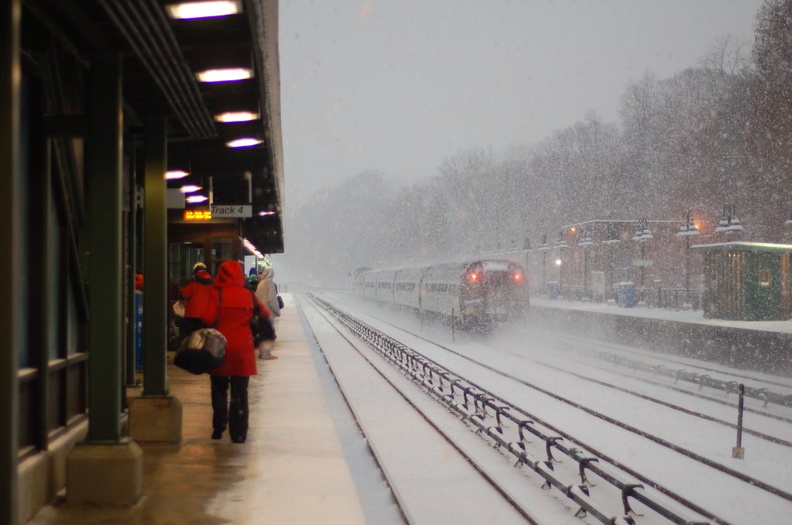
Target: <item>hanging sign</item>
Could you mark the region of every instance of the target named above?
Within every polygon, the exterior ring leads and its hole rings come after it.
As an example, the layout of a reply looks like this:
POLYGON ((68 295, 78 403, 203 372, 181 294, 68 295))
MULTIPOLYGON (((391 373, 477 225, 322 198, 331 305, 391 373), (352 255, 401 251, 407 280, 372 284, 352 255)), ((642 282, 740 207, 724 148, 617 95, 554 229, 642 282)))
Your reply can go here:
POLYGON ((211 213, 214 218, 243 218, 252 217, 252 205, 231 205, 213 204, 211 207, 211 213))
POLYGON ((184 219, 187 221, 208 221, 212 219, 212 215, 210 211, 206 210, 185 210, 184 215, 184 219))

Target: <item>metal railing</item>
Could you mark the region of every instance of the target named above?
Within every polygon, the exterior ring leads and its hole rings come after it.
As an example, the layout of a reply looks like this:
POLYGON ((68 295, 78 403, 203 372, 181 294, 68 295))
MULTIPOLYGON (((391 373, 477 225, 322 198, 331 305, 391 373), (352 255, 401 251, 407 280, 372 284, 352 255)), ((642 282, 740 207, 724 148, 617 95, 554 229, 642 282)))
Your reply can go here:
MULTIPOLYGON (((603 523, 619 523, 634 524, 637 516, 632 503, 640 503, 672 523, 703 524, 711 523, 683 512, 676 506, 664 502, 645 488, 646 483, 618 470, 557 429, 519 408, 453 373, 392 338, 318 298, 312 297, 327 311, 353 332, 360 339, 400 369, 440 402, 458 414, 501 449, 507 451, 517 459, 517 467, 525 465, 544 479, 543 489, 556 488, 578 506, 576 517, 591 516, 603 523), (588 477, 593 474, 617 491, 623 515, 614 517, 607 509, 613 503, 606 501, 596 502, 592 497, 593 484, 588 477), (563 454, 576 465, 575 472, 580 481, 570 482, 558 470, 559 460, 553 453, 563 454), (545 458, 536 457, 528 448, 534 439, 540 440, 545 458)), ((680 498, 675 498, 677 504, 689 506, 691 512, 702 513, 715 523, 719 520, 680 498)), ((650 482, 652 488, 658 487, 650 482)))

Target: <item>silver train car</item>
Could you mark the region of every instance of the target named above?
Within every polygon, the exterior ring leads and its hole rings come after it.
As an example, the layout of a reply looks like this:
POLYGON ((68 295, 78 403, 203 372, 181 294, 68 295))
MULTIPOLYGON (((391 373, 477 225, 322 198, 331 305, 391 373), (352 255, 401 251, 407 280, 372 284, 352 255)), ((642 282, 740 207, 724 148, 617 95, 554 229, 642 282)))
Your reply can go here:
POLYGON ((376 270, 362 269, 353 275, 353 290, 355 295, 403 310, 412 312, 423 318, 437 318, 452 322, 460 329, 472 331, 487 332, 501 324, 524 318, 529 309, 529 291, 523 267, 511 261, 496 259, 479 259, 470 261, 434 264, 429 266, 376 270))

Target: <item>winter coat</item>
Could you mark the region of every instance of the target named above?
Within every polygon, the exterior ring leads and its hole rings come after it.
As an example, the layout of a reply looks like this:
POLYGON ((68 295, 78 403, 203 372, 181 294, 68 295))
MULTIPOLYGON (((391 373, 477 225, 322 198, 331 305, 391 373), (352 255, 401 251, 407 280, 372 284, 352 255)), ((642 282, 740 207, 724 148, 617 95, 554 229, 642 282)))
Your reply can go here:
POLYGON ((180 294, 180 298, 184 300, 185 312, 184 317, 197 318, 207 309, 212 300, 212 276, 205 270, 197 270, 194 275, 194 281, 189 283, 183 288, 180 294))
POLYGON ((258 302, 260 311, 269 316, 268 310, 245 286, 245 277, 241 266, 237 261, 227 260, 219 265, 212 292, 213 302, 200 318, 204 323, 217 329, 227 338, 227 343, 225 357, 222 365, 211 372, 213 376, 248 376, 257 375, 256 356, 250 322, 253 314, 254 300, 258 302))
POLYGON ((280 317, 280 307, 277 298, 278 295, 276 286, 273 280, 274 272, 270 267, 262 272, 256 291, 256 295, 272 314, 273 317, 280 317))

